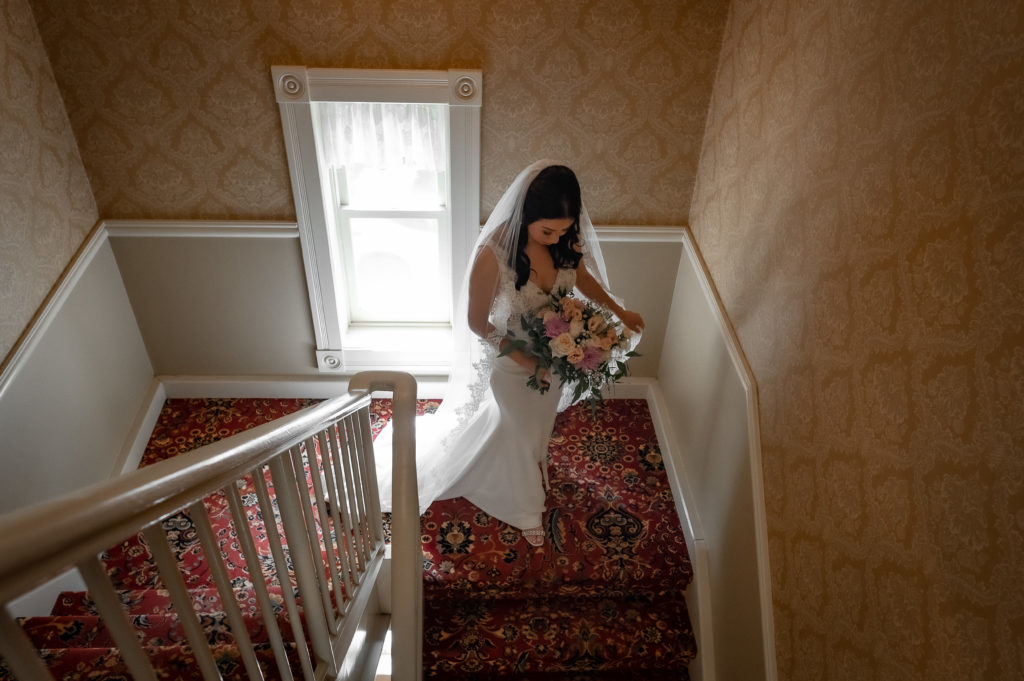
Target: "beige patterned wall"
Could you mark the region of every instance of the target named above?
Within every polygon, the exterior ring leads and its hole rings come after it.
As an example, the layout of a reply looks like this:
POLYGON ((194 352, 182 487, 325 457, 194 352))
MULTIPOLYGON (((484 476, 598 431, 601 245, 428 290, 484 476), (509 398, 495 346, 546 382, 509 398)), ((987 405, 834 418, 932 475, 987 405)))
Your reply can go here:
POLYGON ((485 216, 515 173, 534 159, 547 156, 570 160, 580 173, 593 218, 603 224, 681 224, 686 218, 727 4, 719 0, 311 0, 267 0, 100 2, 89 0, 30 0, 50 55, 103 217, 291 219, 294 214, 280 123, 269 74, 271 64, 385 68, 483 68, 484 77, 482 209, 485 216))
POLYGON ((4 0, 0 5, 0 360, 7 355, 79 245, 97 220, 96 206, 48 59, 26 0, 4 0))
POLYGON ((1024 145, 1024 16, 1018 1, 905 3, 899 0, 735 0, 728 17, 691 212, 692 227, 759 382, 780 679, 1024 679, 1024 145))

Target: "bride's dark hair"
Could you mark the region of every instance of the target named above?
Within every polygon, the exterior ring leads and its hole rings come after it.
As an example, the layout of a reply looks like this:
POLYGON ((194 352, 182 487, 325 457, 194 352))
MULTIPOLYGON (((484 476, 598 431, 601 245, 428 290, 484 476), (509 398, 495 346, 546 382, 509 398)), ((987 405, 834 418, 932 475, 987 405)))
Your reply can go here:
POLYGON ((556 268, 576 269, 582 256, 579 246, 579 221, 582 203, 579 183, 573 171, 566 166, 554 165, 542 169, 531 183, 524 199, 521 223, 514 258, 516 277, 515 285, 517 290, 527 282, 530 272, 530 260, 525 251, 528 238, 528 226, 538 220, 572 218, 574 222, 559 241, 548 247, 556 268))

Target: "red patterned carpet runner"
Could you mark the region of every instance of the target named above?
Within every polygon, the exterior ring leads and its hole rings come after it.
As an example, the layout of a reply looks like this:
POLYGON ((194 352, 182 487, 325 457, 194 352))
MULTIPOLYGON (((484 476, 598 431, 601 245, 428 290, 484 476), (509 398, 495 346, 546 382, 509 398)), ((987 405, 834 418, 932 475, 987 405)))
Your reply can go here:
MULTIPOLYGON (((686 665, 697 653, 683 596, 693 574, 646 403, 641 400, 609 400, 593 413, 588 407, 572 407, 558 417, 549 449, 551 486, 547 501, 545 546, 530 547, 517 530, 497 521, 460 498, 434 503, 420 520, 424 563, 424 675, 436 679, 687 679, 686 665)), ((144 541, 136 539, 108 551, 104 560, 136 627, 145 634, 143 643, 156 659, 162 679, 200 678, 182 631, 155 576, 144 541)), ((130 679, 87 594, 67 592, 59 597, 51 617, 30 618, 24 625, 58 679, 130 679)), ((140 465, 177 455, 300 409, 316 400, 272 399, 167 400, 140 465)), ((244 672, 231 648, 233 642, 188 515, 180 514, 163 523, 175 543, 180 563, 225 679, 243 678, 244 672)), ((206 499, 236 588, 247 590, 247 575, 222 498, 206 499)), ((371 410, 375 434, 390 417, 390 401, 374 399, 371 410)), ((253 598, 249 633, 262 655, 262 624, 253 598)), ((436 408, 437 402, 419 401, 420 413, 436 408)))

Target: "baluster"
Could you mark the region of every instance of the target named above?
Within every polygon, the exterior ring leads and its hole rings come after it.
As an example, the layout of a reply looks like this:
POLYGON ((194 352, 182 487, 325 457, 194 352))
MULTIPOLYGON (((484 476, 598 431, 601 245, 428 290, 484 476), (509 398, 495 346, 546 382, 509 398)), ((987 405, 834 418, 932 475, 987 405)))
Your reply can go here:
MULTIPOLYGON (((225 490, 242 551, 267 632, 268 637, 282 681, 294 681, 272 602, 270 598, 262 568, 252 536, 248 518, 237 488, 229 485, 225 490)), ((254 476, 262 473, 258 470, 253 472, 254 476)), ((272 515, 270 521, 275 522, 272 515)))
POLYGON ((354 593, 354 586, 359 580, 356 564, 356 558, 354 545, 355 537, 355 532, 349 509, 349 495, 344 477, 344 467, 342 449, 342 444, 339 438, 337 422, 328 428, 327 433, 332 445, 333 463, 332 467, 337 503, 332 505, 332 509, 336 515, 336 521, 340 518, 342 522, 340 526, 344 531, 342 545, 346 559, 345 583, 350 593, 354 593))
POLYGON ((106 567, 96 556, 77 565, 78 570, 84 579, 93 600, 105 625, 116 643, 121 655, 133 678, 139 681, 156 681, 156 676, 150 660, 139 640, 138 634, 125 613, 117 593, 110 582, 106 567))
POLYGON ((356 496, 356 483, 350 463, 351 458, 350 437, 345 423, 343 419, 336 424, 339 441, 339 452, 346 490, 346 496, 349 510, 350 532, 349 537, 355 556, 354 565, 356 569, 352 576, 356 583, 360 583, 365 567, 365 562, 362 549, 362 537, 359 528, 359 521, 358 508, 355 502, 356 496))
POLYGON ((356 490, 355 501, 358 511, 360 542, 363 558, 361 565, 364 570, 369 561, 371 553, 371 548, 369 544, 369 521, 365 498, 364 479, 360 464, 363 454, 360 440, 357 435, 351 416, 347 416, 344 420, 351 452, 351 463, 356 490))
POLYGON ((0 610, 0 652, 17 679, 37 680, 53 678, 28 636, 22 628, 10 614, 6 606, 2 606, 0 610))
POLYGON ((338 553, 335 548, 335 544, 338 540, 339 526, 334 524, 334 538, 331 537, 331 518, 327 511, 325 501, 325 492, 322 488, 322 484, 326 482, 327 476, 321 475, 321 471, 330 466, 329 446, 322 430, 315 435, 318 443, 321 464, 316 475, 312 476, 323 540, 328 558, 328 565, 335 596, 335 609, 338 614, 345 614, 344 594, 338 572, 337 561, 338 553))
POLYGON ((310 654, 300 617, 281 537, 278 530, 276 517, 262 468, 252 473, 256 492, 267 535, 268 542, 274 559, 277 576, 297 649, 304 678, 308 681, 312 681, 315 677, 310 654))
POLYGON ((240 655, 250 680, 263 681, 263 674, 258 662, 231 584, 231 579, 224 565, 222 554, 218 544, 203 501, 199 501, 189 507, 217 589, 240 655))
MULTIPOLYGON (((335 628, 336 622, 330 600, 328 579, 321 568, 323 562, 322 555, 322 539, 317 534, 315 516, 316 512, 310 498, 304 463, 300 452, 295 448, 292 452, 291 460, 295 477, 298 482, 298 498, 304 519, 304 525, 313 563, 316 567, 317 583, 326 621, 331 629, 335 628)), ((314 442, 312 438, 306 441, 306 451, 310 469, 310 480, 319 474, 312 469, 314 459, 313 452, 314 442)))
MULTIPOLYGON (((321 600, 315 597, 321 580, 312 559, 312 548, 306 535, 303 508, 298 490, 307 490, 304 477, 300 488, 292 463, 298 451, 295 447, 290 462, 287 451, 270 460, 269 465, 294 569, 296 582, 306 615, 306 621, 313 649, 319 658, 327 663, 331 674, 337 673, 337 666, 329 635, 326 617, 321 600)), ((303 495, 308 499, 308 493, 303 495)))
POLYGON ((170 548, 166 535, 162 528, 157 524, 146 528, 143 532, 157 566, 160 577, 168 591, 190 644, 203 677, 207 681, 220 681, 221 677, 197 614, 194 609, 184 581, 179 570, 178 563, 170 548))
MULTIPOLYGON (((361 445, 362 461, 366 462, 366 468, 367 474, 365 483, 369 502, 370 522, 376 546, 383 544, 384 538, 383 526, 381 517, 379 488, 376 473, 372 434, 369 421, 369 408, 368 406, 357 412, 355 418, 358 426, 361 445)), ((391 456, 391 452, 386 452, 385 455, 391 456)))

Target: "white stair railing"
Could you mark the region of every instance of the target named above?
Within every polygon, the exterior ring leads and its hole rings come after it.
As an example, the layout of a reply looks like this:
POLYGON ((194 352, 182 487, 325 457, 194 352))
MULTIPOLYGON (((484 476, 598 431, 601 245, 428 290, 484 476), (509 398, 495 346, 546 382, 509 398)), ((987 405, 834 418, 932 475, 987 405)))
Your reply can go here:
POLYGON ((13 600, 74 567, 78 569, 126 667, 137 681, 158 677, 100 557, 105 550, 140 534, 145 540, 204 680, 216 681, 222 677, 162 522, 184 512, 194 525, 237 648, 237 656, 249 679, 338 679, 350 647, 358 644, 356 633, 378 606, 374 588, 391 588, 394 679, 412 681, 421 675, 422 592, 416 495, 414 429, 416 382, 410 375, 393 372, 367 372, 351 378, 349 395, 341 396, 198 449, 53 501, 0 517, 0 654, 17 679, 24 681, 52 678, 45 663, 7 605, 13 600), (382 584, 385 549, 369 421, 370 390, 394 391, 394 499, 391 584, 382 584), (210 520, 210 508, 224 509, 226 504, 250 578, 244 588, 254 595, 268 639, 261 658, 246 632, 244 616, 210 520), (289 632, 283 634, 270 591, 279 592, 289 632), (259 555, 250 525, 262 531, 270 555, 259 555), (297 666, 288 661, 288 648, 294 648, 297 666))

